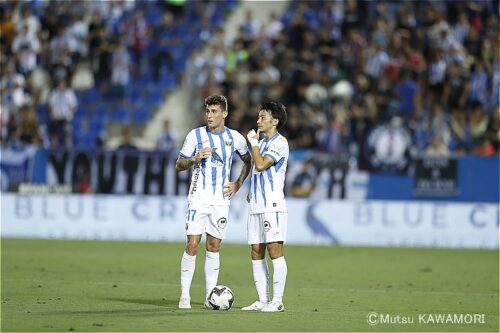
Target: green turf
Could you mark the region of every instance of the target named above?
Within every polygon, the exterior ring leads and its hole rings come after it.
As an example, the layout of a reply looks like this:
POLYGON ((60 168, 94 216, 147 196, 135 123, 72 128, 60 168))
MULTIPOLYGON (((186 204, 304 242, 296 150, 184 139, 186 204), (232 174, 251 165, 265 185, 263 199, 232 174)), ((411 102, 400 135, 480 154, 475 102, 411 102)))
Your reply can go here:
POLYGON ((498 251, 389 248, 310 247, 286 246, 286 257, 289 271, 285 295, 286 313, 245 313, 239 310, 256 299, 247 246, 223 244, 219 283, 232 287, 236 297, 234 307, 228 312, 202 310, 204 287, 203 265, 204 251, 199 254, 192 292, 192 310, 177 310, 179 291, 179 269, 183 243, 165 243, 18 240, 3 239, 1 246, 2 272, 1 281, 1 331, 357 331, 498 331, 498 251), (418 315, 423 313, 485 314, 485 324, 418 324, 418 315), (415 318, 413 324, 392 324, 368 325, 366 318, 371 311, 415 318))

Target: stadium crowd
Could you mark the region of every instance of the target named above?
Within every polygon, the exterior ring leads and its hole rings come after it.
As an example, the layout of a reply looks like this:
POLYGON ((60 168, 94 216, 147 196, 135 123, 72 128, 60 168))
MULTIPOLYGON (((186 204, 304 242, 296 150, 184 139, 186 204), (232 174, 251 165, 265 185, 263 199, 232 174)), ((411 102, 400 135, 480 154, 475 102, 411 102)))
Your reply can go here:
POLYGON ((225 41, 222 33, 211 40, 207 50, 192 55, 187 68, 188 81, 195 87, 200 97, 217 92, 226 94, 231 102, 229 125, 245 133, 255 123, 255 108, 263 98, 270 97, 284 102, 288 106, 289 116, 285 131, 292 148, 313 148, 335 153, 346 152, 354 156, 362 156, 367 135, 376 124, 388 123, 405 128, 411 134, 412 154, 448 155, 453 154, 495 155, 499 152, 500 117, 499 98, 500 67, 499 48, 499 14, 498 1, 410 1, 400 2, 347 0, 343 1, 293 1, 281 19, 274 13, 263 19, 255 18, 249 11, 236 39, 231 42, 225 41))
MULTIPOLYGON (((268 17, 256 18, 249 10, 235 40, 226 40, 220 15, 216 21, 210 19, 218 10, 213 3, 193 5, 197 14, 196 44, 181 71, 196 100, 192 107, 201 110, 203 98, 219 92, 227 96, 230 104, 228 126, 244 132, 255 126, 255 109, 267 97, 282 101, 288 108, 289 118, 284 132, 293 148, 308 148, 362 157, 368 133, 378 124, 387 123, 410 132, 412 154, 448 155, 453 154, 495 155, 499 153, 500 107, 499 4, 494 1, 410 1, 400 2, 347 0, 342 1, 292 1, 282 17, 273 12, 268 17)), ((164 0, 158 2, 161 11, 154 21, 143 12, 142 2, 120 1, 32 1, 28 2, 3 2, 0 6, 1 44, 1 105, 1 142, 19 141, 53 147, 72 146, 67 130, 79 109, 86 108, 81 92, 72 87, 75 72, 83 62, 89 63, 93 73, 93 86, 98 88, 99 98, 110 99, 123 109, 131 106, 123 102, 127 94, 142 82, 144 73, 150 73, 152 82, 160 80, 165 73, 174 71, 176 55, 170 51, 180 45, 183 32, 177 26, 185 17, 181 7, 168 6, 164 0), (46 103, 50 112, 47 120, 37 120, 40 103, 46 103), (34 78, 36 68, 48 74, 45 80, 34 78)))
MULTIPOLYGON (((116 122, 126 128, 132 123, 144 123, 151 120, 152 112, 164 98, 165 91, 176 87, 188 53, 193 44, 210 38, 215 25, 223 22, 226 11, 217 8, 231 9, 236 3, 232 0, 200 2, 159 1, 10 1, 0 3, 0 24, 2 33, 0 39, 1 83, 1 141, 10 143, 17 142, 42 145, 47 148, 73 147, 92 148, 106 139, 106 125, 116 122), (28 117, 30 125, 25 124, 28 117)), ((164 147, 163 142, 158 142, 158 147, 164 147)))

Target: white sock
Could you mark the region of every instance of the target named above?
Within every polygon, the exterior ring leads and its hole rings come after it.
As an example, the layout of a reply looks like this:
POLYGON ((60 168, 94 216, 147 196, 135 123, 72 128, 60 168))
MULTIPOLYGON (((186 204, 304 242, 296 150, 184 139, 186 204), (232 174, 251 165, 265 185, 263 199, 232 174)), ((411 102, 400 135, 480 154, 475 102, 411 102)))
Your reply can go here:
POLYGON ((206 291, 207 298, 212 289, 217 285, 220 265, 220 256, 218 252, 212 252, 206 251, 205 269, 206 291))
POLYGON ((284 256, 272 260, 273 264, 273 302, 282 302, 286 282, 287 272, 287 265, 284 256))
POLYGON ((190 256, 184 251, 181 262, 181 297, 190 297, 190 288, 193 277, 195 270, 196 256, 190 256))
POLYGON ((259 297, 260 302, 269 303, 269 271, 266 259, 261 260, 252 260, 253 270, 253 274, 254 280, 259 297))

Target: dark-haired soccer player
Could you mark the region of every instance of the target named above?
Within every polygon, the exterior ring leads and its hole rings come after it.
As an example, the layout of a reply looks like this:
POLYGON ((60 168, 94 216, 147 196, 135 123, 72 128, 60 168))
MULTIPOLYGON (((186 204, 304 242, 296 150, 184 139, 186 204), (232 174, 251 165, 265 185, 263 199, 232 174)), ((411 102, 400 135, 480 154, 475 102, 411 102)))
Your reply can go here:
POLYGON ((187 245, 182 257, 181 266, 181 295, 178 308, 187 309, 191 308, 190 301, 190 288, 195 269, 196 254, 203 234, 206 234, 206 258, 205 262, 206 296, 217 284, 220 263, 219 258, 220 245, 226 234, 230 199, 239 189, 250 172, 251 166, 251 160, 245 139, 240 133, 224 126, 226 118, 228 114, 226 97, 219 95, 206 97, 205 102, 207 126, 200 127, 192 130, 187 136, 176 162, 176 171, 182 171, 194 166, 188 197, 188 208, 186 218, 187 245), (236 152, 245 163, 236 182, 230 182, 230 173, 233 157, 236 152))
POLYGON ((258 294, 259 300, 241 310, 247 311, 284 312, 283 296, 287 273, 287 267, 283 251, 287 228, 287 209, 284 194, 285 177, 289 154, 289 148, 288 141, 278 131, 286 123, 287 115, 285 106, 279 102, 269 101, 261 104, 257 121, 258 131, 252 130, 246 135, 252 148, 253 166, 251 176, 251 186, 248 198, 249 204, 249 215, 247 223, 247 230, 248 242, 251 246, 251 254, 253 269, 253 275, 258 294), (273 263, 273 297, 271 303, 269 296, 269 272, 265 256, 266 248, 273 263), (264 137, 259 141, 259 133, 263 133, 264 137))

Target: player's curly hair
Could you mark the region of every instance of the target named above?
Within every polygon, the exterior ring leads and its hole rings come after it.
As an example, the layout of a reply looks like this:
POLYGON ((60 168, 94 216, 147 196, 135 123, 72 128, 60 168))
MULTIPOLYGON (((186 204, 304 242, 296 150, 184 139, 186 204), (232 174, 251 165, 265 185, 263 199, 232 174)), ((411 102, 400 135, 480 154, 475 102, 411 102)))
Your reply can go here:
POLYGON ((282 103, 275 101, 269 100, 262 103, 259 108, 259 111, 264 110, 270 112, 272 117, 279 120, 277 127, 278 131, 279 130, 286 124, 287 120, 287 113, 286 108, 282 103))
POLYGON ((228 105, 226 97, 222 95, 212 95, 205 98, 205 107, 207 107, 211 105, 220 105, 223 111, 228 111, 228 105))

